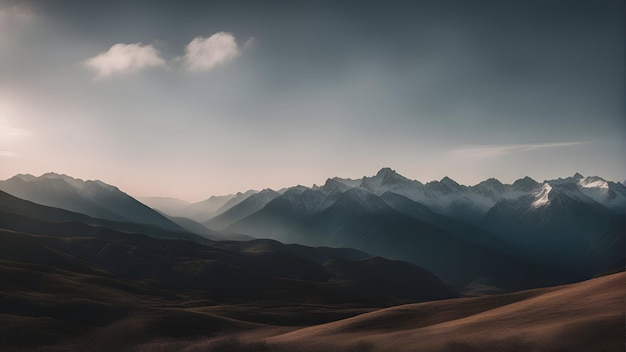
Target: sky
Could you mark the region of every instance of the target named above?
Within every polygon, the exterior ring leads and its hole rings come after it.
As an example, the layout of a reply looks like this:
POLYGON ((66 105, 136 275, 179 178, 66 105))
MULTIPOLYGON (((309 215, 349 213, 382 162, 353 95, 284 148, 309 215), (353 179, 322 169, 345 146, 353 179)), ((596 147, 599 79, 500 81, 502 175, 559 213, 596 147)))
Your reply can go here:
POLYGON ((492 176, 508 184, 526 175, 541 180, 570 176, 576 172, 622 182, 626 177, 626 129, 624 79, 624 3, 620 0, 559 0, 499 1, 495 0, 339 1, 322 0, 244 1, 110 1, 48 0, 14 1, 0 0, 0 180, 22 172, 37 175, 50 171, 109 183, 134 196, 168 196, 194 201, 244 190, 320 184, 331 176, 358 178, 375 174, 381 167, 390 167, 409 178, 426 182, 447 176, 469 186, 492 176))

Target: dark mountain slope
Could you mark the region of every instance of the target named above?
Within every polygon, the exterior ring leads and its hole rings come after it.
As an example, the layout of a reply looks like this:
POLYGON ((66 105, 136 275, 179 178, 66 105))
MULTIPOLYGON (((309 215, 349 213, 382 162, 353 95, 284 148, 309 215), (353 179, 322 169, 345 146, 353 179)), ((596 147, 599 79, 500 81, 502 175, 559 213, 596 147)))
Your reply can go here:
POLYGON ((401 195, 390 192, 386 192, 380 197, 395 210, 399 212, 424 222, 432 224, 448 232, 461 239, 489 248, 507 253, 515 252, 510 243, 490 233, 479 227, 435 212, 425 205, 415 202, 401 195))
POLYGON ((354 194, 345 193, 334 205, 319 214, 309 217, 291 233, 293 242, 314 245, 355 248, 374 254, 396 259, 405 260, 427 268, 460 287, 480 283, 510 289, 545 284, 550 275, 541 274, 547 270, 539 266, 501 252, 469 242, 431 224, 400 213, 394 210, 381 199, 370 193, 365 194, 355 190, 354 194))
MULTIPOLYGON (((58 234, 61 224, 43 223, 32 226, 46 226, 39 233, 48 232, 52 235, 32 235, 4 230, 0 230, 0 259, 28 263, 41 264, 74 272, 92 274, 105 272, 118 277, 136 280, 149 280, 161 288, 221 302, 235 302, 239 300, 262 299, 326 303, 357 303, 354 298, 360 290, 368 289, 358 294, 360 304, 389 304, 403 299, 420 300, 451 297, 456 295, 430 273, 420 268, 408 264, 408 276, 397 279, 414 281, 429 286, 429 293, 402 290, 401 286, 388 286, 388 282, 362 281, 368 275, 364 272, 340 276, 323 266, 285 251, 233 251, 180 240, 160 240, 141 235, 125 234, 102 228, 98 228, 79 237, 58 234)), ((387 260, 379 259, 374 267, 390 276, 394 269, 387 260)))
POLYGON ((117 188, 99 181, 85 181, 67 176, 49 173, 38 177, 27 177, 23 175, 19 175, 4 181, 0 181, 0 189, 17 197, 37 203, 84 214, 98 218, 121 222, 131 222, 154 225, 170 230, 182 231, 182 228, 157 212, 121 191, 117 188))
POLYGON ((614 214, 601 205, 592 201, 583 201, 565 193, 552 192, 541 200, 546 203, 537 202, 537 197, 528 196, 512 201, 501 201, 492 208, 484 218, 483 227, 514 245, 519 255, 531 256, 544 263, 561 268, 562 275, 570 280, 580 280, 607 270, 607 263, 623 260, 624 254, 624 215, 614 214))
MULTIPOLYGON (((156 238, 177 238, 186 239, 199 242, 207 242, 206 238, 185 232, 181 231, 170 231, 157 227, 147 225, 125 222, 123 223, 100 219, 93 218, 83 214, 76 213, 61 209, 41 205, 15 197, 4 192, 0 191, 0 228, 29 232, 39 229, 46 228, 38 225, 33 227, 33 224, 38 224, 42 221, 57 223, 71 223, 64 226, 76 226, 80 229, 72 233, 78 233, 85 230, 87 226, 103 227, 129 233, 143 233, 156 238)), ((71 228, 67 228, 60 231, 67 231, 71 228)))

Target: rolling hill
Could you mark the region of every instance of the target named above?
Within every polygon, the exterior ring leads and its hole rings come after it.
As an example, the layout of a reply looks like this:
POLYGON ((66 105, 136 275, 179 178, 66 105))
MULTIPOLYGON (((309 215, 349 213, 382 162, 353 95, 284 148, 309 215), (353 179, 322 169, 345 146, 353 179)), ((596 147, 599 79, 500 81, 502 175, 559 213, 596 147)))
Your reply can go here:
POLYGON ((626 292, 626 274, 619 273, 571 285, 476 298, 463 298, 393 307, 322 325, 309 327, 268 338, 268 350, 280 351, 299 346, 307 346, 300 350, 358 351, 466 351, 622 351, 625 343, 624 296, 626 292))

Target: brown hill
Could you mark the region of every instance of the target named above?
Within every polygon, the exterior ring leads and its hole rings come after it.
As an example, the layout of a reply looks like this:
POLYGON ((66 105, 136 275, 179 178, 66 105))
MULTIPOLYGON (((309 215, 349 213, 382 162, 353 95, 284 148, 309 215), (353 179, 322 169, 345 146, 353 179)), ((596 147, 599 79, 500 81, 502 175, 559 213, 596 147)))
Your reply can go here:
POLYGON ((416 351, 624 351, 625 341, 625 314, 626 274, 622 272, 570 285, 475 298, 465 298, 406 305, 384 309, 335 322, 304 328, 267 339, 267 344, 285 347, 308 346, 311 350, 416 351))

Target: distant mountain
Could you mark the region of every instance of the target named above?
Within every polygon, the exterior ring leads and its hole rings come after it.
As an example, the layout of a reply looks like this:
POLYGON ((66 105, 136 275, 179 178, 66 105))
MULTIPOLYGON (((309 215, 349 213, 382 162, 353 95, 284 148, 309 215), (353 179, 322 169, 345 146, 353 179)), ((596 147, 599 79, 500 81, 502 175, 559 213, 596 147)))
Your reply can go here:
POLYGON ((189 206, 182 210, 181 215, 188 217, 202 223, 224 212, 245 200, 250 196, 259 192, 255 190, 247 190, 249 191, 223 196, 213 196, 203 201, 190 204, 189 206))
MULTIPOLYGON (((548 275, 538 275, 540 267, 526 261, 460 238, 428 222, 419 220, 396 211, 383 199, 363 189, 353 188, 341 194, 331 206, 320 212, 310 213, 300 211, 283 197, 276 198, 260 211, 225 230, 249 234, 262 233, 266 236, 288 243, 301 243, 306 245, 356 248, 368 252, 395 259, 405 260, 425 267, 461 288, 476 282, 496 287, 526 287, 536 285, 537 280, 546 280, 548 275)), ((479 229, 474 233, 481 233, 479 229)))
POLYGON ((510 243, 499 238, 478 226, 444 215, 435 212, 428 207, 420 203, 415 202, 401 195, 391 192, 386 192, 381 197, 385 202, 395 210, 411 217, 434 225, 441 229, 446 231, 461 239, 489 248, 507 253, 514 252, 510 243))
POLYGON ((282 240, 288 243, 294 241, 289 235, 290 231, 300 224, 306 217, 321 211, 329 207, 340 197, 342 193, 350 188, 334 179, 329 179, 324 186, 315 189, 301 188, 296 188, 287 190, 280 196, 275 198, 258 211, 243 219, 227 227, 226 230, 233 233, 262 234, 263 237, 282 240))
POLYGON ((221 230, 238 221, 260 210, 272 200, 280 196, 279 193, 270 189, 266 189, 261 192, 255 193, 247 197, 219 215, 203 223, 207 227, 210 229, 221 230))
POLYGON ((225 212, 245 200, 250 196, 259 192, 255 190, 247 190, 249 191, 221 196, 213 196, 200 202, 192 203, 173 198, 161 197, 144 197, 139 199, 145 204, 160 212, 172 217, 182 217, 187 218, 199 223, 205 222, 225 212))
POLYGON ((88 233, 99 228, 105 228, 126 233, 141 233, 155 238, 168 239, 181 239, 195 241, 201 243, 206 243, 208 239, 220 239, 216 236, 199 236, 183 231, 172 231, 154 225, 125 222, 119 222, 103 219, 94 218, 84 214, 77 213, 62 209, 42 205, 18 198, 0 190, 0 228, 21 232, 26 232, 34 234, 50 234, 51 224, 55 224, 61 233, 88 233))
POLYGON ((482 227, 514 245, 519 255, 532 256, 542 262, 561 267, 572 273, 574 279, 590 276, 605 269, 607 265, 624 259, 624 221, 625 215, 623 211, 624 187, 591 177, 586 178, 576 177, 571 178, 547 181, 535 192, 513 200, 502 200, 492 207, 483 219, 482 227))
POLYGON ((548 266, 562 283, 588 278, 611 267, 624 256, 614 248, 623 242, 624 229, 620 227, 626 202, 626 186, 596 177, 584 177, 578 174, 572 177, 539 183, 527 176, 508 185, 492 178, 471 186, 461 185, 448 177, 424 184, 405 178, 389 168, 383 168, 376 175, 358 180, 331 178, 322 186, 309 188, 299 186, 285 191, 257 211, 224 227, 225 231, 295 243, 358 248, 376 254, 410 261, 423 266, 458 284, 459 278, 481 280, 477 273, 487 273, 501 285, 508 279, 495 268, 516 268, 520 274, 525 266, 536 268, 548 266), (453 270, 436 260, 449 246, 459 249, 459 254, 450 255, 460 260, 453 270), (456 277, 453 271, 465 273, 456 277), (601 249, 598 243, 605 243, 601 249))
POLYGON ((137 197, 137 199, 144 204, 162 213, 172 216, 183 216, 183 212, 180 212, 191 204, 186 201, 180 199, 168 197, 137 197))
POLYGON ((182 231, 183 229, 162 215, 123 192, 116 187, 106 184, 100 181, 85 181, 68 176, 54 173, 47 173, 38 177, 30 175, 18 175, 4 181, 0 181, 0 189, 17 197, 40 204, 63 209, 88 215, 93 217, 120 222, 130 222, 160 226, 165 229, 182 231))

